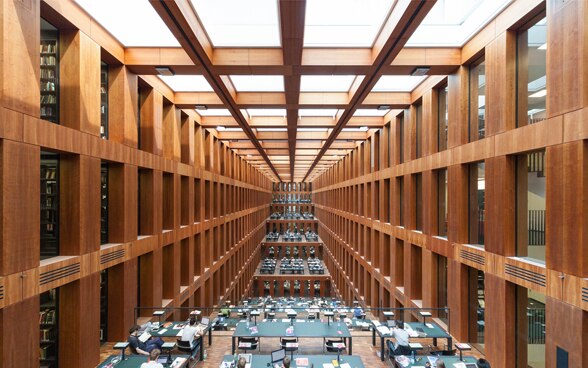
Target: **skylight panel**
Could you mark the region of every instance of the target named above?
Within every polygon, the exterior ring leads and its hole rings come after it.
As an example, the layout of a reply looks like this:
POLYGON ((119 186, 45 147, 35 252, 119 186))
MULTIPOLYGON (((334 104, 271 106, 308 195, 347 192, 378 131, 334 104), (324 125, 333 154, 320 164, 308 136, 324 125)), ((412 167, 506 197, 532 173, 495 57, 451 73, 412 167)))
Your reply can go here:
POLYGON ((372 90, 372 91, 377 92, 410 92, 422 82, 427 76, 399 76, 395 75, 391 76, 387 75, 381 77, 372 90))
POLYGON ((348 92, 352 84, 355 79, 355 75, 302 75, 300 88, 301 92, 348 92))
POLYGON ((313 117, 326 116, 333 117, 337 114, 338 110, 336 109, 299 109, 299 115, 300 117, 309 116, 313 117))
POLYGON ((284 83, 283 76, 275 75, 231 75, 230 78, 237 92, 284 92, 284 83))
POLYGON ((259 116, 275 116, 282 117, 286 116, 287 112, 286 109, 247 109, 247 112, 250 117, 259 116))
POLYGON ((142 0, 126 0, 122 1, 108 0, 75 0, 82 8, 109 32, 120 42, 126 47, 175 47, 180 46, 176 39, 152 6, 149 2, 142 0))
POLYGON ((212 44, 216 47, 280 47, 280 38, 278 8, 278 2, 274 0, 191 0, 192 4, 206 31, 212 44))
POLYGON ((175 75, 173 76, 159 76, 160 79, 166 84, 175 92, 212 92, 213 90, 207 80, 201 75, 175 75))
POLYGON ((390 110, 367 109, 357 109, 354 114, 353 116, 364 117, 382 117, 386 115, 390 110))
POLYGON ((208 109, 206 110, 196 110, 197 113, 201 116, 231 116, 231 114, 228 109, 208 109))
POLYGON ((349 47, 371 47, 392 7, 394 0, 322 0, 307 2, 305 23, 304 46, 326 47, 330 46, 349 47))
POLYGON ((406 44, 407 47, 428 46, 436 46, 461 47, 473 36, 501 12, 504 8, 510 4, 513 0, 438 0, 427 16, 415 31, 406 44))

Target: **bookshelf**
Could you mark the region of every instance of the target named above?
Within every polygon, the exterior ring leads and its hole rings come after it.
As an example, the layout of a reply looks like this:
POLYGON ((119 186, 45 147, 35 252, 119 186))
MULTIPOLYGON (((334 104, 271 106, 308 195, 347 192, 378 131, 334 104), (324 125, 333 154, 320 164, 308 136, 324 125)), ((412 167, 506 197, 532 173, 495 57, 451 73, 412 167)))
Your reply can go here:
POLYGON ((100 339, 101 343, 106 342, 107 340, 107 320, 108 316, 107 312, 108 304, 108 275, 107 270, 102 270, 100 274, 100 339))
POLYGON ((100 236, 101 244, 108 243, 108 164, 103 163, 101 166, 101 208, 100 231, 100 236))
POLYGON ((103 140, 108 138, 108 83, 108 65, 103 62, 101 64, 101 74, 100 72, 101 80, 100 85, 101 107, 101 120, 100 135, 103 140))
POLYGON ((58 293, 57 289, 52 289, 48 291, 40 294, 40 313, 39 317, 40 331, 40 344, 39 348, 40 356, 40 368, 54 368, 59 366, 57 361, 58 353, 58 293))
MULTIPOLYGON (((40 117, 57 124, 59 120, 59 53, 58 44, 59 34, 57 30, 42 29, 41 33, 40 50, 40 117)), ((44 22, 46 28, 52 27, 48 23, 44 22)))
POLYGON ((54 154, 41 154, 40 187, 40 196, 41 206, 40 223, 41 227, 40 236, 40 253, 41 259, 49 258, 59 255, 59 156, 54 154))

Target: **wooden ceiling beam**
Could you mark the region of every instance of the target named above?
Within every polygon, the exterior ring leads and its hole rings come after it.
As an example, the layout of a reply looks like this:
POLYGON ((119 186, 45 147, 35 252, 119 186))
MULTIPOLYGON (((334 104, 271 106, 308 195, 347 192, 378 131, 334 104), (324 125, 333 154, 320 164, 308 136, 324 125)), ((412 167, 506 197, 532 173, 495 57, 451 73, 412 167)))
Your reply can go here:
POLYGON ((191 4, 188 0, 148 0, 151 4, 191 59, 195 65, 202 65, 204 71, 203 75, 207 80, 217 95, 230 111, 232 115, 242 128, 244 133, 254 144, 268 165, 273 171, 279 181, 279 176, 265 152, 258 141, 255 135, 247 123, 247 120, 236 105, 234 98, 234 94, 224 82, 219 75, 214 73, 213 66, 213 49, 212 44, 207 36, 204 28, 197 16, 191 4))
POLYGON ((390 65, 395 59, 403 48, 405 44, 410 37, 436 2, 436 0, 399 0, 395 4, 390 15, 384 24, 380 33, 377 38, 371 51, 373 61, 371 71, 367 73, 351 99, 349 106, 340 114, 337 124, 306 174, 304 181, 312 172, 313 168, 317 165, 324 154, 333 142, 341 134, 343 129, 356 110, 369 94, 379 79, 383 72, 383 68, 390 65))

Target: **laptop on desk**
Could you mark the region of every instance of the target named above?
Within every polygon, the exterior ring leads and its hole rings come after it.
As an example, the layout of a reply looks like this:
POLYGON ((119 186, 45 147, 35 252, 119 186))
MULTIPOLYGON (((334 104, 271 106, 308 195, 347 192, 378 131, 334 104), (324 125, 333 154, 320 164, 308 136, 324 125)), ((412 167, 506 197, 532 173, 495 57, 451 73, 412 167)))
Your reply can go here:
POLYGON ((280 349, 271 352, 271 363, 272 365, 276 365, 276 363, 282 362, 286 356, 286 352, 285 349, 280 349))
POLYGON ((210 322, 208 317, 202 317, 200 324, 199 322, 199 327, 203 328, 205 329, 209 327, 210 322))

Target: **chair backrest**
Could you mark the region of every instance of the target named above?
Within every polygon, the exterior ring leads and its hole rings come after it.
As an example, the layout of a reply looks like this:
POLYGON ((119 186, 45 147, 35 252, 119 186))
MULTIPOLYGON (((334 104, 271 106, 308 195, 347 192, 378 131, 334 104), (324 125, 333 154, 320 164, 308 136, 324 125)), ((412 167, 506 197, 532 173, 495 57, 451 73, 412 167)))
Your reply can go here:
POLYGON ((179 338, 178 340, 177 338, 177 346, 178 350, 189 351, 193 350, 192 349, 192 346, 190 342, 191 341, 184 341, 179 338))
POLYGON ((287 343, 293 343, 298 342, 298 338, 294 337, 292 338, 288 338, 282 337, 281 340, 281 344, 283 345, 287 343))
POLYGON ((257 337, 239 337, 239 340, 240 342, 255 343, 258 341, 257 337))

